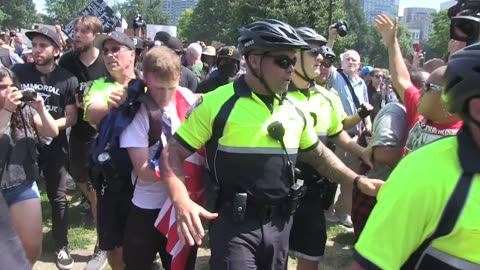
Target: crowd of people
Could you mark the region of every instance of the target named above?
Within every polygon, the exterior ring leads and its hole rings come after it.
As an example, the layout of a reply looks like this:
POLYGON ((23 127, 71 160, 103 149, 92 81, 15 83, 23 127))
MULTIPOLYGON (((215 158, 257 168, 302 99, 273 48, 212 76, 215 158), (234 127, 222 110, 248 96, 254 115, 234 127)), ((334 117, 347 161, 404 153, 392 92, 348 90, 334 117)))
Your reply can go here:
POLYGON ((237 46, 211 47, 197 41, 186 46, 179 39, 165 32, 158 32, 152 41, 115 31, 105 33, 100 20, 92 16, 80 16, 74 20, 74 38, 71 50, 64 50, 65 42, 58 29, 40 28, 25 33, 33 47, 24 47, 22 33, 3 33, 0 37, 0 174, 2 193, 0 197, 0 269, 31 269, 41 254, 43 234, 39 186, 44 186, 50 204, 56 264, 59 269, 71 269, 75 263, 69 250, 67 180, 72 178, 88 203, 97 236, 94 253, 84 269, 99 270, 109 264, 112 269, 159 269, 155 258, 159 255, 163 269, 195 269, 197 249, 208 232, 211 269, 287 269, 289 255, 297 258, 297 270, 319 269, 327 241, 327 220, 353 229, 356 240, 352 269, 480 269, 479 215, 480 107, 479 73, 480 45, 468 41, 451 40, 447 59, 434 59, 422 64, 421 54, 415 53, 412 59, 404 59, 397 38, 398 21, 380 14, 373 23, 388 49, 389 66, 380 68, 362 64, 360 54, 352 48, 340 53, 337 67, 334 46, 338 31, 335 25, 330 26, 327 38, 306 26, 295 28, 284 22, 271 19, 259 20, 241 28, 237 46))

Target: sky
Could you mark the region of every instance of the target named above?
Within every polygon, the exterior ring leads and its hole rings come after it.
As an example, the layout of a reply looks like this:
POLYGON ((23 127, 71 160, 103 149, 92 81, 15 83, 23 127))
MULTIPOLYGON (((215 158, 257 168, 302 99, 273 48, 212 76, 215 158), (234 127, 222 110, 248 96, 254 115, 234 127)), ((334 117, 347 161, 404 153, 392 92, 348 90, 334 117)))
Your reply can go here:
MULTIPOLYGON (((399 1, 400 9, 400 15, 404 14, 403 13, 403 8, 408 7, 423 7, 434 8, 438 10, 440 6, 440 3, 448 1, 446 0, 428 0, 420 1, 421 3, 420 5, 418 4, 419 0, 401 0, 399 1)), ((43 12, 45 0, 33 0, 33 1, 36 5, 37 11, 43 12)), ((106 1, 109 2, 114 2, 112 1, 106 1)))

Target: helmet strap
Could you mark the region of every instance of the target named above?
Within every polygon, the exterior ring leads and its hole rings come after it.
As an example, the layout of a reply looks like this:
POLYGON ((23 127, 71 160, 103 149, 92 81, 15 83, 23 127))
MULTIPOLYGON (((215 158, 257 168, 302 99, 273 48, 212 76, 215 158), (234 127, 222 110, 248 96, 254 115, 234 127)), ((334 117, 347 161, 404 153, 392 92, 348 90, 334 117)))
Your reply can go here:
POLYGON ((303 74, 302 74, 295 69, 294 71, 294 75, 295 74, 301 78, 301 79, 310 84, 309 87, 310 87, 315 84, 315 79, 313 78, 308 78, 307 73, 305 68, 304 57, 304 51, 302 51, 301 53, 300 51, 300 56, 301 66, 303 74))

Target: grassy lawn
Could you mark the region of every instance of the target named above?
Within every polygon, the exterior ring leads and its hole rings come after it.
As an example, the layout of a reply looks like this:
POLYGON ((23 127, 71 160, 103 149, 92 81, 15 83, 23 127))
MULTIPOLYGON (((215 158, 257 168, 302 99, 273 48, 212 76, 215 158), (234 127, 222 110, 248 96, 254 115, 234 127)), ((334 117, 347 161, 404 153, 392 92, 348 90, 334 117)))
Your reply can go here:
MULTIPOLYGON (((74 192, 68 195, 69 205, 69 228, 68 235, 70 250, 75 261, 75 265, 73 269, 84 269, 86 263, 90 258, 96 240, 95 229, 91 226, 83 226, 79 206, 81 199, 80 192, 74 192)), ((353 233, 346 230, 341 226, 337 225, 333 225, 328 227, 328 239, 325 254, 319 269, 326 270, 339 270, 350 269, 353 240, 353 233)), ((52 225, 51 218, 51 208, 46 194, 41 186, 42 194, 41 199, 42 205, 44 228, 43 250, 41 258, 33 268, 35 270, 52 270, 56 269, 54 257, 54 244, 51 229, 52 225)), ((198 250, 197 265, 196 269, 205 270, 209 269, 208 262, 210 251, 207 246, 198 250)), ((296 269, 296 259, 292 257, 289 260, 289 265, 288 269, 296 269)), ((110 269, 107 265, 106 269, 110 269)))

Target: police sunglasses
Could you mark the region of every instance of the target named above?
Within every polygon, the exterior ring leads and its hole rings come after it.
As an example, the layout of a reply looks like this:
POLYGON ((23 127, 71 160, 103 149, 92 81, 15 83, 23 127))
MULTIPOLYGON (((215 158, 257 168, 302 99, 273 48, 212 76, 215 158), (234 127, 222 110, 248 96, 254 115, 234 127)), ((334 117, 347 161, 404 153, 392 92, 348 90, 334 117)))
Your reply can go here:
POLYGON ((287 56, 283 55, 276 56, 272 56, 266 55, 268 56, 272 58, 273 58, 273 62, 279 67, 286 70, 287 69, 291 66, 295 66, 297 59, 296 57, 291 58, 287 56))
POLYGON ((432 83, 428 82, 425 85, 424 89, 424 93, 426 93, 430 91, 440 92, 442 91, 442 87, 432 83))
POLYGON ((330 68, 332 65, 332 61, 328 60, 323 60, 325 61, 321 61, 320 64, 322 67, 326 68, 330 68))

